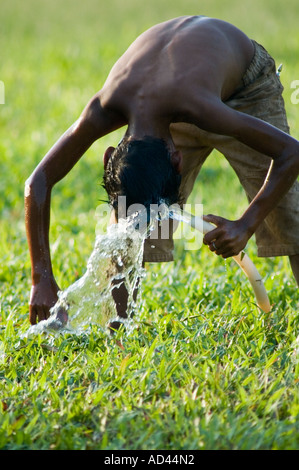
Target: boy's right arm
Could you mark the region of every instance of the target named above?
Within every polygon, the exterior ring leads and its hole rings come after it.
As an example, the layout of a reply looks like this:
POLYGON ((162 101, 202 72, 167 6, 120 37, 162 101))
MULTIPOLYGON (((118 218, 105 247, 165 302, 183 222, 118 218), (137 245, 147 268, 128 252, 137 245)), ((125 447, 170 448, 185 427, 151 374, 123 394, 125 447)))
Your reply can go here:
POLYGON ((25 187, 25 220, 27 237, 31 261, 32 273, 32 285, 29 309, 29 317, 31 324, 48 318, 50 308, 57 302, 57 293, 59 289, 53 274, 50 252, 49 236, 51 191, 53 186, 65 176, 73 167, 95 140, 115 130, 125 124, 122 118, 112 111, 103 110, 100 104, 100 98, 98 93, 88 104, 77 121, 71 127, 55 144, 43 159, 26 182, 25 187))

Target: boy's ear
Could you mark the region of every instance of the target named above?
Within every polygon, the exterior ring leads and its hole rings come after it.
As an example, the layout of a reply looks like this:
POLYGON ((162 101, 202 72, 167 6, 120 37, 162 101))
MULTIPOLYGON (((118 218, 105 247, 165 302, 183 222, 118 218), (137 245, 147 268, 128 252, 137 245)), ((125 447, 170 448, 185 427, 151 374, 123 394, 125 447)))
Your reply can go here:
POLYGON ((178 174, 181 174, 182 170, 182 164, 183 156, 181 152, 182 151, 176 151, 172 153, 171 158, 171 162, 178 174))
POLYGON ((108 161, 115 149, 116 148, 111 146, 109 147, 108 147, 104 153, 103 158, 104 169, 106 168, 108 161))

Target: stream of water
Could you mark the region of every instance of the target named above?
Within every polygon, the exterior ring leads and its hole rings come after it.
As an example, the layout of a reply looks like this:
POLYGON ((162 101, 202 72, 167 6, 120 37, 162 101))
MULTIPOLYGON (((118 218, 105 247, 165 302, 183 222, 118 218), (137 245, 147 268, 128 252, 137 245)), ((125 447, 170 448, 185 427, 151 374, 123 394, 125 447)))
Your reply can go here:
POLYGON ((83 332, 92 324, 97 324, 105 328, 110 322, 119 321, 125 323, 130 321, 118 317, 115 304, 111 294, 113 281, 123 281, 129 294, 127 311, 129 320, 135 308, 135 302, 133 298, 133 294, 137 284, 144 275, 144 271, 142 267, 143 243, 147 233, 139 230, 138 220, 135 215, 126 219, 122 219, 116 224, 109 226, 106 233, 96 236, 94 247, 88 260, 85 274, 66 289, 58 293, 58 301, 50 312, 50 317, 30 327, 25 336, 39 333, 56 331, 63 332, 71 332, 79 334, 83 332))
POLYGON ((113 322, 120 322, 129 327, 134 313, 134 324, 137 319, 135 315, 136 311, 136 302, 134 298, 134 292, 138 284, 140 290, 140 284, 145 274, 145 270, 142 266, 144 240, 153 231, 158 220, 165 220, 170 217, 178 221, 190 222, 176 205, 169 208, 163 203, 151 210, 149 224, 144 223, 141 214, 137 212, 125 219, 120 219, 118 223, 108 227, 106 233, 96 235, 94 247, 88 260, 85 274, 65 290, 58 292, 58 301, 50 312, 50 317, 30 327, 25 336, 46 332, 70 332, 78 334, 86 331, 91 324, 96 324, 104 328, 113 322), (128 293, 127 312, 128 319, 120 318, 117 313, 116 306, 112 294, 112 287, 118 282, 124 282, 128 293))

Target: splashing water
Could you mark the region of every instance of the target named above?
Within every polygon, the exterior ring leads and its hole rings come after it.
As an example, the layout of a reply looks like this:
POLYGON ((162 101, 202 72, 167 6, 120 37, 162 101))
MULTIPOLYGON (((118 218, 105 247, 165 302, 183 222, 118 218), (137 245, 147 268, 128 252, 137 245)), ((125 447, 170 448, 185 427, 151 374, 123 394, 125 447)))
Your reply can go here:
POLYGON ((49 318, 30 327, 25 336, 46 332, 70 332, 79 334, 87 330, 91 324, 96 324, 106 328, 113 321, 129 324, 136 305, 133 295, 139 281, 144 275, 144 271, 142 267, 143 249, 143 242, 147 235, 147 228, 141 231, 138 215, 134 215, 125 219, 120 219, 117 224, 109 226, 105 234, 96 236, 94 248, 88 260, 85 274, 65 290, 58 293, 58 301, 51 310, 49 318), (117 315, 116 306, 111 293, 112 288, 117 288, 113 281, 124 282, 129 296, 127 306, 128 320, 121 318, 117 315))
POLYGON ((93 323, 105 328, 111 323, 115 321, 126 324, 126 328, 132 326, 132 317, 136 312, 136 303, 133 297, 135 289, 145 275, 145 271, 142 266, 143 252, 143 244, 145 239, 155 227, 157 220, 173 219, 186 222, 179 206, 173 205, 169 208, 164 202, 150 210, 150 223, 145 222, 144 213, 136 212, 125 219, 120 219, 117 224, 109 226, 106 233, 96 236, 94 247, 88 260, 85 274, 78 280, 63 291, 58 291, 58 300, 50 312, 50 317, 30 327, 24 336, 46 332, 68 332, 78 334, 85 332, 93 323), (117 314, 115 302, 112 295, 112 289, 120 287, 124 282, 128 293, 127 310, 127 319, 121 318, 117 314))

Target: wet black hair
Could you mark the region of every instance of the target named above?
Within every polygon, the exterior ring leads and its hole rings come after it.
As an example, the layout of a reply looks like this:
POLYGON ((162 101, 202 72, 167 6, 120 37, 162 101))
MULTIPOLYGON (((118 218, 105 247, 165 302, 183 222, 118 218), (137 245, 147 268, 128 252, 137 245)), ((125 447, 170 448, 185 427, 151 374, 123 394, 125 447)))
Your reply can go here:
POLYGON ((117 213, 118 199, 119 196, 126 196, 126 205, 127 209, 133 204, 143 204, 148 210, 151 204, 159 204, 163 203, 170 205, 178 202, 181 177, 174 167, 171 161, 171 155, 164 140, 151 137, 146 137, 141 140, 128 140, 125 137, 111 155, 105 168, 103 180, 103 186, 108 194, 109 202, 117 213))

